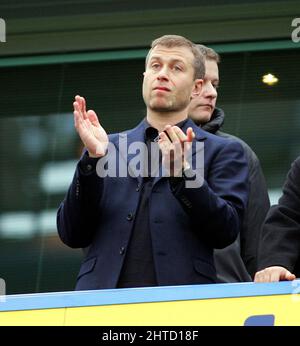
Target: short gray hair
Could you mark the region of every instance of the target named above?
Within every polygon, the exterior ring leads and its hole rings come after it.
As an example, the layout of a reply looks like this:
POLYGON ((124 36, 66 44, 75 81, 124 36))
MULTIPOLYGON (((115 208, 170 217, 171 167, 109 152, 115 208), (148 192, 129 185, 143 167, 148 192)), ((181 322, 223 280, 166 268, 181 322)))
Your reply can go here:
POLYGON ((151 47, 147 55, 146 60, 146 67, 148 62, 151 51, 157 46, 161 46, 169 48, 178 47, 185 47, 189 49, 192 53, 194 57, 193 65, 194 69, 194 79, 203 79, 205 75, 205 65, 204 56, 198 48, 196 44, 195 44, 189 40, 182 36, 176 35, 165 35, 158 38, 152 42, 151 47))
POLYGON ((198 49, 204 57, 204 58, 208 60, 212 60, 219 64, 221 60, 220 57, 220 56, 215 50, 204 45, 198 44, 197 47, 198 49))

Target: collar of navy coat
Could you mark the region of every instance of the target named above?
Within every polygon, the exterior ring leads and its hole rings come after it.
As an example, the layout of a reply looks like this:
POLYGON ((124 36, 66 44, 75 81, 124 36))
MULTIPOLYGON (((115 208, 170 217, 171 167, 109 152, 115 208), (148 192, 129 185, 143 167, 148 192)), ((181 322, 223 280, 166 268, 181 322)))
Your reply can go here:
MULTIPOLYGON (((145 130, 149 127, 149 123, 144 118, 135 128, 122 132, 115 134, 109 135, 109 140, 115 145, 116 151, 120 153, 120 158, 124 160, 128 166, 129 171, 131 176, 137 178, 142 183, 142 177, 135 174, 135 170, 131 168, 131 159, 137 155, 135 154, 128 154, 128 149, 132 143, 139 142, 145 143, 145 130), (124 150, 120 150, 121 147, 124 148, 126 147, 127 152, 127 156, 125 155, 124 150)), ((191 119, 187 119, 184 123, 182 127, 184 134, 190 126, 192 128, 195 134, 195 138, 193 142, 192 151, 192 157, 196 155, 202 148, 197 148, 195 144, 198 141, 204 141, 207 137, 207 132, 198 127, 191 119)), ((166 176, 166 172, 163 171, 162 175, 154 178, 153 185, 157 183, 161 179, 166 176)))

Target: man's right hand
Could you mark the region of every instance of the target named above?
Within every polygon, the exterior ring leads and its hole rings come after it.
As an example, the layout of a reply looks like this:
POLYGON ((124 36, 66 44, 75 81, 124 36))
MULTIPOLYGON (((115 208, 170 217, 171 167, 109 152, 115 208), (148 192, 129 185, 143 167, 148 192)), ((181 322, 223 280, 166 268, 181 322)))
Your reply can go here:
POLYGON ((106 132, 100 124, 98 118, 96 114, 93 110, 86 111, 86 102, 84 97, 77 95, 73 104, 74 110, 74 119, 75 127, 83 143, 87 149, 90 157, 103 157, 106 153, 108 145, 108 137, 106 132))
POLYGON ((269 282, 288 281, 295 280, 296 278, 297 277, 285 268, 280 266, 272 266, 267 268, 266 268, 256 273, 254 278, 254 282, 258 283, 259 282, 269 282))

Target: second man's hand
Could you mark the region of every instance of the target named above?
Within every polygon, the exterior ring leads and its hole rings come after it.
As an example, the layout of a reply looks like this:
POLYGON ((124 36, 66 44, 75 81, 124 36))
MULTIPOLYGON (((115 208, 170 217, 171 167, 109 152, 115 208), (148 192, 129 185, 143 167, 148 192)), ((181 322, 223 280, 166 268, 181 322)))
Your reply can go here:
POLYGON ((108 145, 108 137, 106 132, 100 124, 97 116, 95 112, 91 110, 86 111, 86 102, 84 97, 77 95, 73 103, 74 111, 74 119, 75 127, 83 143, 87 149, 90 157, 97 158, 103 157, 106 153, 108 145))
POLYGON ((254 282, 258 283, 261 282, 269 282, 288 281, 295 280, 296 278, 297 277, 285 268, 280 266, 272 266, 257 272, 255 275, 254 282))

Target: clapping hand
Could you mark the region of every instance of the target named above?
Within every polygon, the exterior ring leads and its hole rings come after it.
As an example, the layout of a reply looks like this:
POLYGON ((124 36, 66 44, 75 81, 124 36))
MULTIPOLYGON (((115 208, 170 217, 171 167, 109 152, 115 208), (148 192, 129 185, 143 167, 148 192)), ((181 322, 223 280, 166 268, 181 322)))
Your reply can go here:
POLYGON ((74 119, 75 127, 83 143, 87 149, 90 157, 103 157, 106 153, 108 145, 108 137, 106 132, 100 124, 97 116, 95 112, 91 110, 86 111, 86 102, 84 97, 77 95, 73 104, 74 110, 74 119))
POLYGON ((159 139, 158 143, 162 152, 162 160, 165 167, 170 176, 178 177, 182 176, 182 172, 190 167, 187 158, 187 153, 191 148, 192 142, 195 136, 192 128, 188 128, 186 134, 178 127, 176 126, 167 125, 164 130, 164 131, 159 134, 160 139, 159 139))

